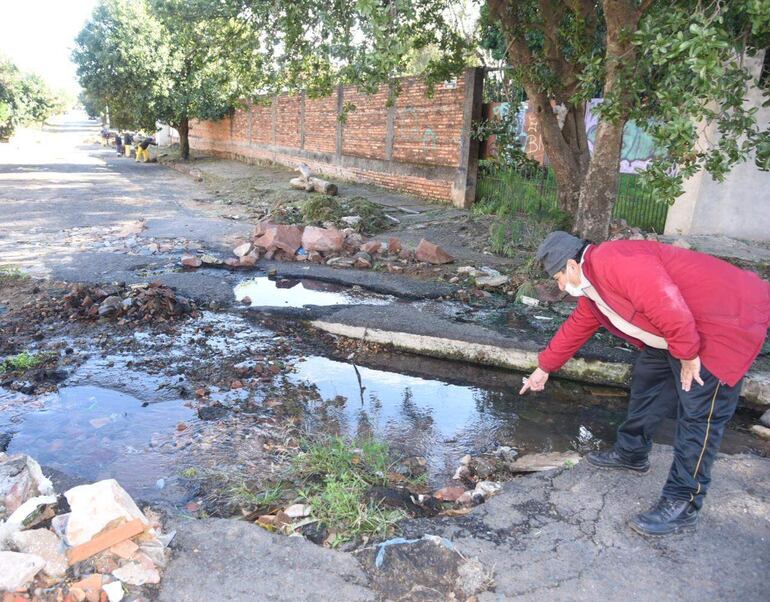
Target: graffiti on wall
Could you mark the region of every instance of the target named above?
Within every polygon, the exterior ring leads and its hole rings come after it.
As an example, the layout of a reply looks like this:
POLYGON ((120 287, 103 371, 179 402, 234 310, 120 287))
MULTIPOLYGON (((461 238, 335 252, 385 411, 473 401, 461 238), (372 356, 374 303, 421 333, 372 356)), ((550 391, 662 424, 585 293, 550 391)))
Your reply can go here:
MULTIPOLYGON (((620 173, 633 173, 644 170, 650 161, 656 157, 656 150, 652 138, 637 126, 635 122, 630 121, 625 124, 623 135, 620 166, 620 173)), ((592 99, 588 104, 585 118, 588 141, 590 152, 593 153, 596 131, 598 124, 598 114, 593 110, 603 99, 592 99)))
MULTIPOLYGON (((648 164, 656 155, 656 151, 653 141, 649 135, 632 122, 625 124, 621 154, 620 173, 635 173, 646 168, 648 164)), ((538 121, 533 112, 529 110, 527 102, 522 102, 517 108, 517 116, 513 123, 522 149, 532 158, 543 164, 547 163, 542 137, 538 121)), ((603 99, 592 99, 587 106, 585 120, 590 152, 593 153, 598 117, 594 109, 603 99)), ((511 107, 510 103, 490 103, 487 113, 487 119, 500 119, 506 116, 511 107)), ((489 156, 494 153, 494 140, 486 145, 485 156, 489 156)))

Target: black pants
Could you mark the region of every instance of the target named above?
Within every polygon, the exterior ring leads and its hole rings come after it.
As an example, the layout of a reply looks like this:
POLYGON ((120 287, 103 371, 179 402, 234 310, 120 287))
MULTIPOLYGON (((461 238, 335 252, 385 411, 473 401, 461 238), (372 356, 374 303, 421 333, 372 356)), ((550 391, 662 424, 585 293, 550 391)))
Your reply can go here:
POLYGON ((640 355, 634 367, 628 416, 618 429, 616 449, 621 456, 630 461, 644 460, 652 448, 652 438, 662 420, 670 416, 677 419, 674 447, 674 460, 662 492, 665 497, 678 500, 690 500, 699 510, 710 483, 711 469, 728 421, 733 415, 737 406, 742 381, 731 387, 723 384, 704 367, 700 370, 704 386, 693 381, 690 392, 682 391, 680 377, 681 363, 667 351, 647 347, 640 355))

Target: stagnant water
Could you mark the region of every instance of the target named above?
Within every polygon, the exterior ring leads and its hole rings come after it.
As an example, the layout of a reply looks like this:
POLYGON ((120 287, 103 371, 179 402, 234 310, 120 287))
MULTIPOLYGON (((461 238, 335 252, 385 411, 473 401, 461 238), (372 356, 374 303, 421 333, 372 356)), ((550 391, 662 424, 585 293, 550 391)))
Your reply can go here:
MULTIPOLYGON (((462 456, 492 452, 500 446, 516 447, 520 454, 542 452, 576 450, 583 453, 610 445, 614 440, 617 427, 625 417, 627 397, 622 391, 596 388, 595 393, 576 383, 552 381, 546 393, 519 396, 517 379, 508 373, 508 384, 500 386, 500 371, 496 371, 497 386, 491 386, 492 378, 484 378, 485 369, 476 369, 475 382, 490 382, 490 386, 463 384, 364 367, 317 356, 299 362, 290 380, 314 385, 318 393, 316 400, 305 409, 306 424, 311 430, 345 435, 352 438, 371 436, 387 441, 393 448, 406 455, 417 454, 428 459, 430 482, 437 487, 449 482, 462 456)), ((745 420, 738 416, 723 440, 722 451, 728 453, 748 452, 764 446, 757 439, 738 430, 745 420)), ((661 426, 658 441, 670 444, 673 440, 675 422, 669 419, 661 426)))
POLYGON ((240 302, 249 297, 251 307, 286 307, 299 308, 307 306, 326 306, 364 304, 373 305, 383 305, 392 302, 392 298, 368 292, 356 291, 339 285, 306 279, 272 279, 265 276, 243 281, 234 287, 235 299, 240 302))
MULTIPOLYGON (((96 353, 54 394, 31 397, 0 390, 0 442, 11 436, 8 451, 29 453, 45 467, 81 482, 114 477, 138 500, 183 503, 188 485, 178 478, 181 468, 208 460, 228 472, 246 471, 260 446, 260 433, 270 427, 247 413, 231 413, 219 420, 201 421, 183 398, 192 394, 178 373, 181 365, 194 371, 245 360, 273 345, 278 336, 237 316, 205 312, 173 337, 138 331, 130 338, 134 345, 126 354, 104 357, 96 353), (195 330, 203 326, 215 329, 203 338, 195 330), (191 336, 205 339, 203 346, 192 347, 191 336), (166 366, 149 374, 141 370, 166 366)), ((438 487, 449 481, 463 455, 490 452, 502 445, 514 447, 521 453, 591 449, 610 444, 625 412, 626 393, 553 380, 544 394, 518 396, 519 374, 405 355, 380 353, 365 360, 366 367, 321 356, 288 359, 295 371, 276 383, 279 396, 302 392, 294 407, 302 427, 312 432, 374 437, 387 441, 397 454, 428 458, 430 483, 438 487)), ((768 451, 769 446, 744 431, 747 419, 738 415, 725 436, 722 452, 768 451)), ((247 402, 259 406, 263 399, 242 389, 213 392, 210 398, 234 409, 247 402)), ((659 442, 670 443, 673 433, 672 420, 663 427, 659 442)))
POLYGON ((63 387, 57 394, 47 395, 37 400, 38 411, 28 412, 20 420, 4 426, 14 433, 8 448, 9 453, 23 452, 29 454, 45 467, 88 482, 114 477, 133 495, 145 500, 159 498, 168 478, 175 474, 175 455, 163 449, 162 443, 169 433, 174 433, 177 424, 194 418, 194 412, 180 400, 147 403, 115 390, 89 386, 63 387))

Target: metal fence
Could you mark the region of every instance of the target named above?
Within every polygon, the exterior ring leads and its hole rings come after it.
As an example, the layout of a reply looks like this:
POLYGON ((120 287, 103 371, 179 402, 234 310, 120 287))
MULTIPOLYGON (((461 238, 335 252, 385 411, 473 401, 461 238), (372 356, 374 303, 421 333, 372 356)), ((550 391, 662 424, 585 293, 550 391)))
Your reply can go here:
MULTIPOLYGON (((506 167, 489 171, 485 170, 480 173, 477 188, 477 201, 493 211, 514 212, 532 210, 558 209, 557 184, 551 169, 506 167)), ((625 219, 629 226, 660 233, 664 230, 668 209, 668 204, 658 202, 648 193, 642 189, 638 176, 630 174, 620 174, 617 199, 613 211, 613 219, 625 219)))

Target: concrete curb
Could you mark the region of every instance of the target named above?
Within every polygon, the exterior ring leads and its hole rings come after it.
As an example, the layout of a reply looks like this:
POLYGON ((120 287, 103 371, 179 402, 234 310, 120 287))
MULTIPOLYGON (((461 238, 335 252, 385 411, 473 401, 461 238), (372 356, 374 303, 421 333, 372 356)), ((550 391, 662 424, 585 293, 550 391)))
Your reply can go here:
MULTIPOLYGON (((466 361, 478 364, 528 372, 537 367, 537 352, 518 348, 509 348, 442 337, 416 334, 407 332, 391 331, 322 320, 314 320, 309 323, 314 327, 330 334, 390 346, 396 349, 432 357, 466 361)), ((577 358, 569 361, 559 372, 560 376, 581 382, 629 388, 633 364, 627 362, 615 362, 577 358)), ((747 401, 760 406, 770 406, 770 374, 762 372, 751 372, 745 377, 742 394, 747 401)))

